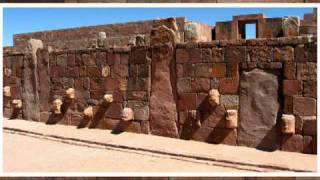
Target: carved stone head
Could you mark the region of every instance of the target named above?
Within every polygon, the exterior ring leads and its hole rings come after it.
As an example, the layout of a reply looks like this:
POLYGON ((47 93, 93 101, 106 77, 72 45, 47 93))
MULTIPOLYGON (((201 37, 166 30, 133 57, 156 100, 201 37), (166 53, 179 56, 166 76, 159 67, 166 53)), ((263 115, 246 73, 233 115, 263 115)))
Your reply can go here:
POLYGON ((14 99, 12 102, 12 104, 15 110, 16 109, 21 109, 22 107, 22 101, 19 99, 14 99))
POLYGON ((3 89, 3 95, 6 97, 11 97, 11 90, 10 86, 5 86, 3 89))
POLYGON ((238 111, 236 110, 227 110, 226 117, 226 127, 229 128, 237 128, 238 126, 238 111))
POLYGON ((124 108, 122 111, 122 120, 125 121, 129 121, 134 120, 134 113, 132 109, 130 108, 124 108))
POLYGON ((283 114, 282 117, 282 133, 287 134, 294 134, 295 132, 295 116, 293 115, 287 114, 283 114))
POLYGON ((113 95, 111 94, 105 94, 103 98, 104 102, 107 104, 109 104, 113 102, 113 95))
POLYGON ((61 114, 61 106, 63 103, 61 99, 55 99, 53 102, 52 107, 53 113, 56 114, 61 114))
POLYGON ((218 90, 216 89, 211 89, 208 94, 208 99, 210 104, 215 107, 216 106, 220 104, 220 94, 218 90))
POLYGON ((136 36, 135 45, 138 46, 145 46, 146 44, 145 40, 145 36, 143 35, 138 35, 136 36))
POLYGON ((87 106, 89 107, 85 108, 83 112, 86 117, 92 118, 93 116, 93 107, 91 106, 87 106))
POLYGON ((74 99, 75 97, 75 89, 73 88, 68 88, 66 91, 66 97, 69 99, 74 99))

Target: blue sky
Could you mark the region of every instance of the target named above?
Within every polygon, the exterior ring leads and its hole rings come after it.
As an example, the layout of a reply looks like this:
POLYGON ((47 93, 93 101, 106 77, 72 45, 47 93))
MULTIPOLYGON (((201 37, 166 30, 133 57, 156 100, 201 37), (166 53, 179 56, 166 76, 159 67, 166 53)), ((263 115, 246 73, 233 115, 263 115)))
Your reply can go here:
POLYGON ((159 17, 184 16, 189 20, 194 20, 213 25, 218 21, 224 21, 231 20, 233 15, 248 14, 263 13, 268 17, 281 17, 291 15, 301 16, 299 17, 302 18, 304 13, 310 13, 314 10, 311 8, 4 8, 3 45, 8 46, 13 44, 12 39, 14 34, 48 30, 74 27, 105 24, 120 23, 134 21, 147 20, 157 18, 159 17))

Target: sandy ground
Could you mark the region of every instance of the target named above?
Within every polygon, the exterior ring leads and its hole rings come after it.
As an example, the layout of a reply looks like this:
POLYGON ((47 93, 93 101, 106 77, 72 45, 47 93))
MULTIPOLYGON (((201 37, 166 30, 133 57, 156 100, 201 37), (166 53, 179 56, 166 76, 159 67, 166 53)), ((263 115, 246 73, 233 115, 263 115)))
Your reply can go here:
POLYGON ((176 160, 163 157, 157 157, 149 156, 133 153, 87 147, 75 145, 65 144, 48 140, 35 138, 16 134, 4 133, 4 171, 7 172, 84 172, 179 172, 206 172, 219 171, 223 172, 228 171, 236 171, 232 168, 225 168, 216 166, 176 160))
POLYGON ((4 120, 4 171, 7 172, 117 172, 230 172, 253 171, 251 172, 290 171, 316 171, 316 166, 317 156, 298 153, 293 153, 280 151, 268 152, 261 151, 251 148, 222 145, 214 145, 200 142, 188 141, 149 135, 144 135, 131 133, 111 134, 109 130, 87 129, 77 129, 73 126, 55 125, 46 125, 42 123, 19 120, 4 120))

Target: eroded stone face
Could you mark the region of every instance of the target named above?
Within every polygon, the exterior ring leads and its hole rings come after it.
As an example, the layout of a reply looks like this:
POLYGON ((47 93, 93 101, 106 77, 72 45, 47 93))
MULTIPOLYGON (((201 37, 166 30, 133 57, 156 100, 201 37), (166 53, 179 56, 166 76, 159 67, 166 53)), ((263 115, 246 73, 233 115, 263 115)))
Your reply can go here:
POLYGON ((238 111, 236 110, 227 110, 226 117, 226 127, 231 129, 239 127, 238 126, 238 111))
POLYGON ((10 77, 12 73, 11 69, 7 68, 4 69, 4 74, 6 77, 10 77))
POLYGON ((106 105, 108 105, 113 102, 113 95, 111 94, 105 94, 103 98, 105 106, 106 105))
POLYGON ((61 114, 61 106, 63 103, 61 99, 55 99, 53 102, 52 107, 53 113, 56 114, 61 114))
POLYGON ((220 94, 218 90, 216 89, 211 89, 208 94, 208 99, 210 104, 214 107, 220 104, 220 94))
POLYGON ((98 38, 97 43, 98 47, 103 47, 104 46, 104 42, 106 38, 106 33, 104 32, 99 32, 98 34, 98 38))
POLYGON ((122 120, 125 121, 129 121, 134 120, 134 114, 132 109, 130 108, 124 108, 122 111, 122 120))
POLYGON ((137 35, 136 38, 135 45, 138 46, 145 46, 146 44, 145 40, 145 36, 143 35, 137 35))
POLYGON ((295 116, 293 115, 287 114, 283 114, 281 120, 282 118, 282 133, 287 134, 294 134, 295 132, 295 116))
POLYGON ((66 97, 69 99, 74 99, 75 97, 75 89, 74 88, 70 88, 66 90, 66 97))
POLYGON ((93 116, 93 107, 91 106, 87 106, 89 107, 85 108, 83 112, 86 117, 92 118, 93 116))
POLYGON ((298 16, 290 16, 288 17, 283 19, 282 26, 283 31, 284 35, 284 37, 297 36, 299 35, 300 20, 298 16))
POLYGON ((240 89, 240 107, 239 116, 240 118, 238 130, 238 144, 244 146, 255 147, 259 149, 266 150, 273 150, 278 149, 279 143, 278 135, 276 124, 278 116, 279 107, 278 96, 278 90, 279 86, 277 74, 269 73, 259 69, 255 69, 249 72, 243 72, 241 76, 240 89))
POLYGON ((5 86, 3 89, 3 95, 6 97, 11 97, 11 90, 10 86, 5 86))
POLYGON ((22 101, 19 99, 14 99, 12 102, 14 108, 17 109, 21 109, 22 107, 22 101))

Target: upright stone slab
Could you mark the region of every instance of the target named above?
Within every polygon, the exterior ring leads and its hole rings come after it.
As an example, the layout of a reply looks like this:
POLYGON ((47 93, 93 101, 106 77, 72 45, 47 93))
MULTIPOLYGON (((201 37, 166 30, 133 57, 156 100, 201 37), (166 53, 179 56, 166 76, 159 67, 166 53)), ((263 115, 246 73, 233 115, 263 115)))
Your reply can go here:
POLYGON ((40 103, 38 89, 39 91, 39 78, 38 69, 37 50, 43 48, 43 44, 41 40, 31 39, 28 42, 28 47, 27 54, 24 59, 23 61, 22 82, 23 112, 23 119, 33 120, 36 121, 40 121, 40 103))
POLYGON ((238 139, 238 145, 253 147, 264 150, 273 150, 277 149, 279 144, 278 133, 277 129, 276 124, 278 117, 279 106, 278 97, 278 91, 279 85, 277 76, 259 69, 255 69, 249 72, 243 72, 241 76, 240 89, 240 117, 238 139))
POLYGON ((174 74, 174 53, 173 55, 174 50, 171 43, 166 43, 168 44, 163 44, 152 46, 152 76, 151 90, 150 105, 150 125, 151 133, 157 135, 178 138, 177 117, 177 112, 175 98, 176 94, 175 89, 172 85, 176 84, 174 74))

